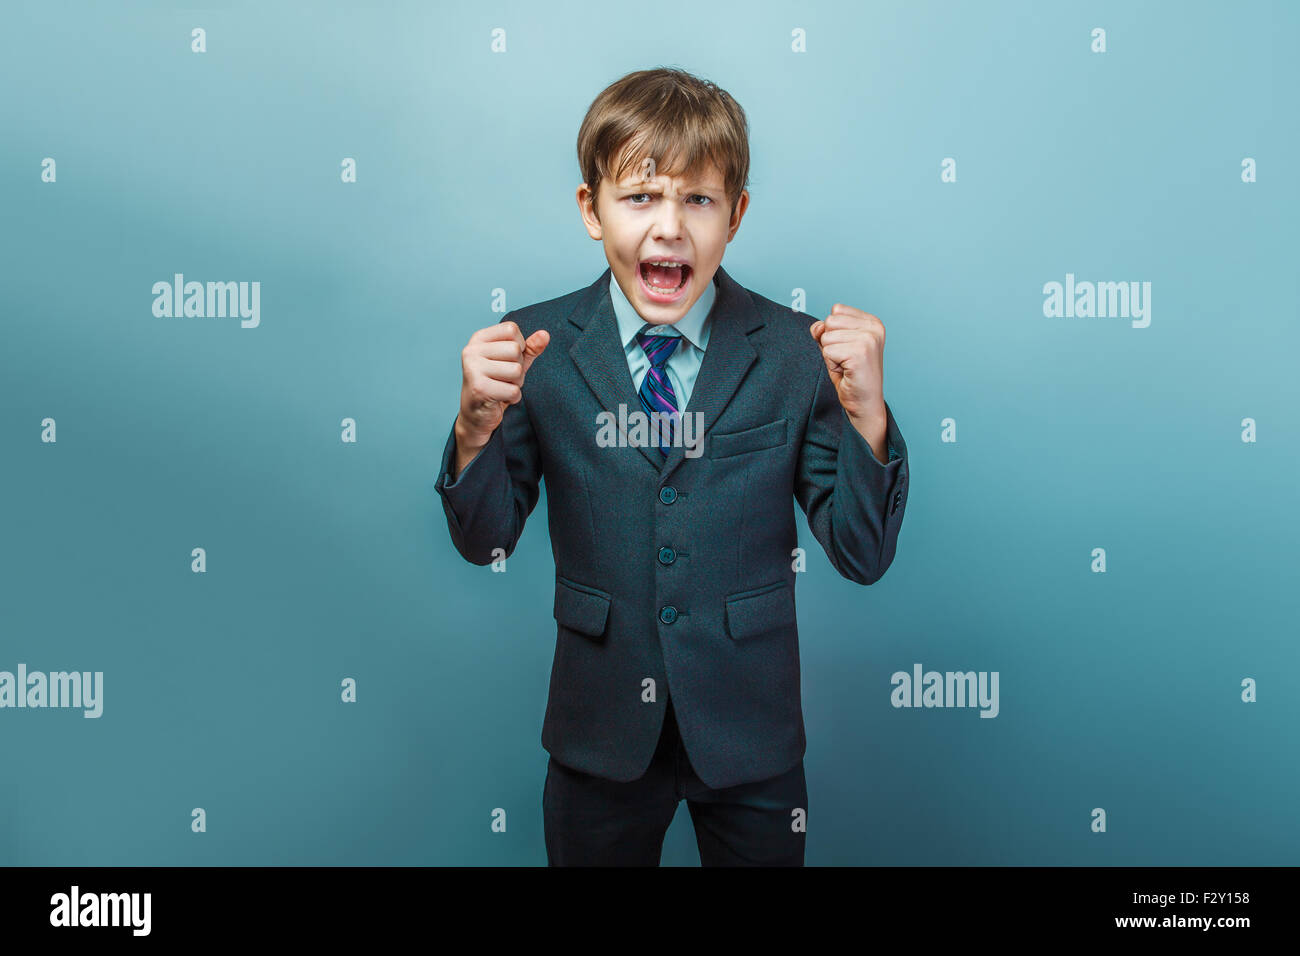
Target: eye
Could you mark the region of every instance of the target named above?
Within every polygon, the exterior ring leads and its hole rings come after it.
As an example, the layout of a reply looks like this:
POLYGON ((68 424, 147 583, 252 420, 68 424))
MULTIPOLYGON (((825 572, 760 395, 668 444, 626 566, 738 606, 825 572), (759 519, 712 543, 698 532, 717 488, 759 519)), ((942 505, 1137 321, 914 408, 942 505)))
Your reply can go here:
POLYGON ((695 194, 688 198, 693 199, 697 198, 705 200, 704 202, 697 205, 703 205, 710 204, 714 201, 710 197, 704 196, 700 194, 695 194))
POLYGON ((645 203, 636 202, 634 201, 637 197, 642 196, 649 198, 650 194, 646 193, 630 194, 626 199, 633 200, 632 205, 644 205, 645 203))

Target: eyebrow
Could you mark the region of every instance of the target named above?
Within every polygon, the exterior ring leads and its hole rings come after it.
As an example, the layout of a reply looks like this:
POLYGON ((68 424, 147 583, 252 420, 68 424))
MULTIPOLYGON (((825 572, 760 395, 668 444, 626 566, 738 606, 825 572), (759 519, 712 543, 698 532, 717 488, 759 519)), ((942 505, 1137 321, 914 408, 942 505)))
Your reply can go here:
MULTIPOLYGON (((621 185, 615 187, 622 191, 635 193, 646 192, 662 192, 663 188, 660 184, 652 182, 639 182, 621 185)), ((693 193, 708 193, 719 194, 723 193, 723 187, 715 187, 696 182, 686 184, 685 191, 693 193)))

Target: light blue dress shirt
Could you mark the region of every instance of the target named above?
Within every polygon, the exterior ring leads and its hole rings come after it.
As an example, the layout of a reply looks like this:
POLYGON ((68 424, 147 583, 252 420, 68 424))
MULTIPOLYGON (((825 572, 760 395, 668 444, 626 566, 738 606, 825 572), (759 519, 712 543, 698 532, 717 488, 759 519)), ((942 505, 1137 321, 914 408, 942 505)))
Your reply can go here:
POLYGON ((636 339, 636 333, 644 329, 650 335, 679 335, 685 340, 674 349, 665 366, 680 411, 686 410, 700 370, 712 325, 711 311, 717 295, 716 276, 685 316, 671 325, 649 326, 635 310, 611 272, 610 293, 621 341, 632 379, 634 391, 638 391, 650 367, 649 358, 636 339))

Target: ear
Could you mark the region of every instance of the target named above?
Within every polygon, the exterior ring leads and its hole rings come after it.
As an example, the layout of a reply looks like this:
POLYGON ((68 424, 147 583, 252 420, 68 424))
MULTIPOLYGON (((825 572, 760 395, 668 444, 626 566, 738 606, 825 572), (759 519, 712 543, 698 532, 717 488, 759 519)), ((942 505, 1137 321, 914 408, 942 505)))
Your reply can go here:
POLYGON ((747 208, 749 198, 748 189, 743 189, 732 212, 728 231, 727 242, 731 241, 739 229, 741 221, 747 208))
POLYGON ((580 212, 589 235, 594 240, 602 240, 603 230, 599 221, 591 188, 585 182, 577 188, 576 197, 580 212))

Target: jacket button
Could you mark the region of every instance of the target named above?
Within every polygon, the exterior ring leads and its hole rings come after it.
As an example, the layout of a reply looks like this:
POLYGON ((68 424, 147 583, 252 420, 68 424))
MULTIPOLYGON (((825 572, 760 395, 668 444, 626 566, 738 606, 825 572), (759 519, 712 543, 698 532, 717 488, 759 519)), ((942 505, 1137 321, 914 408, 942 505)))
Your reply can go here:
POLYGON ((660 489, 659 496, 661 501, 665 504, 671 504, 677 499, 677 493, 674 487, 670 486, 666 486, 660 489))
POLYGON ((677 609, 673 606, 669 605, 662 608, 659 616, 661 621, 666 624, 671 624, 677 619, 677 609))
POLYGON ((669 565, 675 561, 676 555, 674 549, 667 547, 662 547, 658 553, 659 562, 665 565, 669 565))

